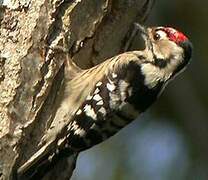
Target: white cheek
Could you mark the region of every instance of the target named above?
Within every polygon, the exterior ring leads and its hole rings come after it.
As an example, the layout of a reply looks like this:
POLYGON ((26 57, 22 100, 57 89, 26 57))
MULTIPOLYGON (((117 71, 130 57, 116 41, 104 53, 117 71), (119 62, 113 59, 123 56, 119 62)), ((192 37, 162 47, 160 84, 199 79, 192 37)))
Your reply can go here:
POLYGON ((157 33, 160 37, 160 39, 162 39, 167 38, 167 34, 163 31, 157 31, 157 33))
POLYGON ((162 79, 164 75, 163 74, 161 70, 160 72, 160 69, 151 64, 143 64, 141 67, 141 71, 145 78, 144 81, 145 85, 149 88, 153 88, 157 85, 158 81, 162 79))

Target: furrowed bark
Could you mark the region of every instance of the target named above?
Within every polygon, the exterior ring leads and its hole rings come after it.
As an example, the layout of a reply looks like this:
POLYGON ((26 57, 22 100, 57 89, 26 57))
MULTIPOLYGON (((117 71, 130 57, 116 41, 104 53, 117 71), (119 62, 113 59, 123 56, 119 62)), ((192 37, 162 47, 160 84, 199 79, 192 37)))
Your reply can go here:
MULTIPOLYGON (((59 92, 64 75, 64 62, 66 59, 66 53, 56 53, 52 47, 62 47, 68 51, 72 56, 73 61, 77 63, 81 68, 89 68, 120 52, 123 48, 125 43, 126 37, 134 22, 143 22, 146 18, 153 4, 154 0, 76 0, 56 0, 52 1, 42 0, 26 0, 22 1, 18 0, 14 1, 0 1, 0 19, 1 23, 0 30, 0 179, 15 179, 14 175, 19 167, 23 164, 36 152, 42 147, 39 144, 46 131, 55 118, 58 107, 53 105, 59 100, 59 92)), ((51 176, 56 179, 69 179, 75 167, 76 156, 72 156, 59 162, 56 167, 43 178, 49 180, 51 176)), ((59 120, 67 113, 63 109, 63 113, 59 120)))

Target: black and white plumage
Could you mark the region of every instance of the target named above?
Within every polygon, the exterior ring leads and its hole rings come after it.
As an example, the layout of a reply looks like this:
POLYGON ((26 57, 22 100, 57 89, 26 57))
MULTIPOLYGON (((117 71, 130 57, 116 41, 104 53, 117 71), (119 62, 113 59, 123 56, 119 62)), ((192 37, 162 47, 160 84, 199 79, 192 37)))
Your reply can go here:
MULTIPOLYGON (((59 136, 54 140, 55 144, 55 148, 50 150, 44 157, 39 158, 37 162, 48 159, 67 151, 79 152, 89 148, 105 140, 116 133, 128 124, 153 104, 169 81, 185 68, 191 58, 192 46, 190 42, 186 36, 180 32, 172 28, 166 27, 157 27, 153 28, 143 29, 143 35, 146 45, 146 49, 142 51, 137 51, 127 52, 114 57, 88 70, 70 69, 71 73, 69 78, 65 83, 66 85, 64 95, 67 103, 76 107, 74 111, 72 120, 60 129, 59 136)), ((20 168, 19 173, 25 173, 30 167, 27 163, 26 169, 24 165, 20 168)))
POLYGON ((152 47, 152 53, 148 48, 143 51, 135 51, 124 53, 112 58, 97 66, 89 70, 83 71, 80 76, 89 81, 85 83, 89 85, 91 82, 91 89, 87 95, 85 100, 81 105, 75 114, 73 121, 68 126, 69 131, 65 133, 68 137, 68 143, 70 147, 76 151, 80 151, 91 147, 96 144, 101 142, 113 135, 132 121, 141 113, 145 111, 157 98, 168 82, 176 76, 179 72, 185 68, 191 56, 192 47, 186 36, 172 28, 159 27, 157 28, 149 28, 147 33, 152 47))

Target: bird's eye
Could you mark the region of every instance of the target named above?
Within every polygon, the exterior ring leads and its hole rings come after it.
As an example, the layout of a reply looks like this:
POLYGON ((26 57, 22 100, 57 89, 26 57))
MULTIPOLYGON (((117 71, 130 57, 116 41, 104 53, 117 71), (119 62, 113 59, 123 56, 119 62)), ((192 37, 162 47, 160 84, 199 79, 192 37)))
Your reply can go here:
POLYGON ((155 33, 154 37, 154 41, 155 39, 156 41, 160 39, 160 35, 157 33, 155 33))
POLYGON ((163 31, 161 30, 157 31, 156 31, 153 38, 154 38, 155 41, 159 41, 158 40, 162 39, 168 35, 163 31))

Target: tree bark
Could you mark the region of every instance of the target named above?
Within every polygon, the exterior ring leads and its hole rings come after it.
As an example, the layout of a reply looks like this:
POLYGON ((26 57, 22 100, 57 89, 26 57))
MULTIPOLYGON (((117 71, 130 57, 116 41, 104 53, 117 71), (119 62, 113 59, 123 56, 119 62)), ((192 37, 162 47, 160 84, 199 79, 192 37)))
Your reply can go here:
MULTIPOLYGON (((55 0, 51 1, 43 0, 5 0, 0 2, 0 90, 0 179, 15 179, 16 170, 41 148, 40 143, 51 123, 58 118, 61 121, 64 116, 64 109, 61 117, 55 115, 58 107, 54 105, 59 99, 58 93, 64 76, 64 62, 66 58, 65 53, 57 53, 51 49, 54 47, 62 47, 67 50, 76 64, 82 68, 89 68, 122 51, 126 40, 134 22, 143 22, 146 18, 152 6, 154 0, 70 0, 55 0)), ((74 168, 77 156, 72 156, 58 163, 55 168, 46 175, 44 179, 70 179, 74 168)))

